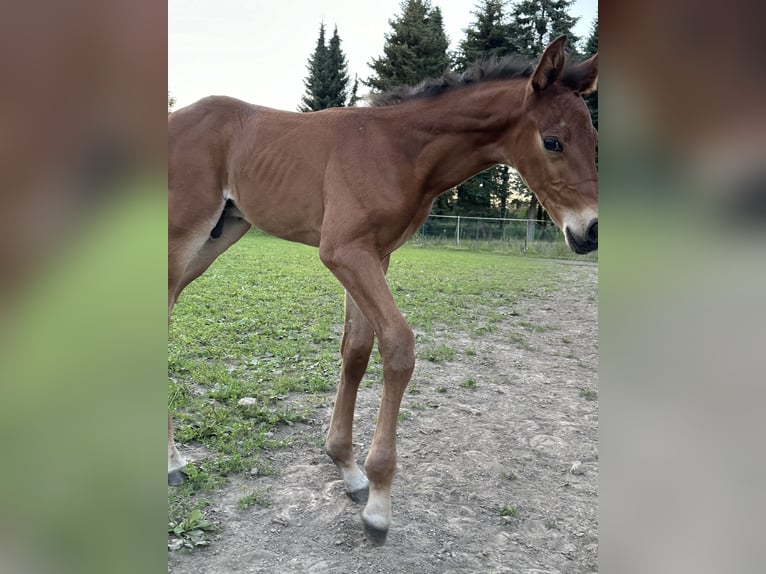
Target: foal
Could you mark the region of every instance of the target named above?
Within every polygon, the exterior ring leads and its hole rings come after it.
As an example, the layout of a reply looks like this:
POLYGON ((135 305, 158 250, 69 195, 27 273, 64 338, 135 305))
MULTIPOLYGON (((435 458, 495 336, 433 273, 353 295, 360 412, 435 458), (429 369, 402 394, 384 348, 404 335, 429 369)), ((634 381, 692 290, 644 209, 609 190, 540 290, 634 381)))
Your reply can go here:
MULTIPOLYGON (((460 76, 450 76, 381 96, 370 108, 338 108, 304 114, 273 110, 225 97, 209 97, 171 114, 168 121, 169 222, 168 315, 181 291, 253 225, 274 236, 319 247, 319 257, 346 289, 341 377, 326 443, 327 452, 340 470, 348 496, 365 506, 361 515, 368 540, 377 544, 385 542, 391 519, 390 494, 396 459, 396 424, 403 393, 414 369, 414 335, 395 303, 385 280, 390 254, 407 241, 428 216, 434 198, 491 165, 514 165, 564 234, 568 246, 579 254, 597 249, 597 173, 594 159, 597 137, 582 97, 597 88, 597 56, 565 70, 564 36, 549 45, 536 67, 512 65, 502 60, 460 76), (384 382, 376 428, 363 474, 352 452, 352 421, 358 386, 365 372, 376 336, 382 361, 384 382)), ((186 463, 174 446, 172 422, 168 416, 168 471, 171 484, 181 480, 180 470, 186 463)))

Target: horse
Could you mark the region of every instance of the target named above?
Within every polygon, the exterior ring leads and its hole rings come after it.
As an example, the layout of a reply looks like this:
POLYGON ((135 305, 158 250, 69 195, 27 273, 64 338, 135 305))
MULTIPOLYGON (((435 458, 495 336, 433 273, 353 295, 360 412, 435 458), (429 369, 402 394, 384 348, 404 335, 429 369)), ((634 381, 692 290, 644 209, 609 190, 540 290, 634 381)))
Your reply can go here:
MULTIPOLYGON (((366 538, 374 545, 384 544, 391 521, 391 488, 396 462, 396 429, 401 400, 415 365, 414 334, 396 305, 385 279, 392 252, 405 243, 425 221, 436 197, 483 170, 499 163, 514 166, 564 234, 565 242, 579 255, 598 249, 596 135, 583 97, 597 89, 598 56, 567 67, 564 35, 551 42, 535 65, 505 58, 481 63, 462 75, 453 74, 376 96, 369 107, 342 107, 307 113, 280 111, 221 96, 210 96, 168 115, 168 320, 180 292, 253 226, 276 237, 317 247, 320 259, 345 289, 344 327, 341 343, 342 371, 324 448, 339 470, 347 496, 364 506, 361 515, 366 538), (352 422, 358 388, 377 337, 384 381, 374 436, 362 472, 352 449, 352 422)), ((183 480, 180 470, 187 464, 174 445, 172 417, 168 413, 168 475, 171 485, 183 480)))

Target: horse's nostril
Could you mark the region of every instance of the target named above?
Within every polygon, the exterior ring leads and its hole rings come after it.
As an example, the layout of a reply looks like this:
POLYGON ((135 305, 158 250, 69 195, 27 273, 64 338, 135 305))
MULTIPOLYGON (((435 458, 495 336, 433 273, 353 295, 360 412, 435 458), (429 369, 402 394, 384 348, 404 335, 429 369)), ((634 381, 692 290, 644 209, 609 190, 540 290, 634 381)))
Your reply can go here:
POLYGON ((587 240, 593 243, 598 243, 598 220, 596 219, 589 225, 587 233, 587 240))

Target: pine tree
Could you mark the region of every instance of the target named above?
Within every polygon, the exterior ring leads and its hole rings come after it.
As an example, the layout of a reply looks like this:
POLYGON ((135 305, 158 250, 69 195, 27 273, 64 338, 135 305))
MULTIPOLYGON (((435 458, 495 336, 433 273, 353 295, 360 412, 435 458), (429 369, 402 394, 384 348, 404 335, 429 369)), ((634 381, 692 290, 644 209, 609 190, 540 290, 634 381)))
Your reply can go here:
POLYGON ((320 30, 319 35, 314 53, 310 57, 307 66, 309 73, 304 82, 306 89, 306 93, 302 98, 302 104, 298 110, 304 112, 321 110, 325 108, 326 73, 328 56, 325 38, 325 26, 323 21, 320 25, 320 30))
POLYGON ((362 99, 358 96, 358 92, 359 82, 358 75, 355 74, 354 81, 349 99, 348 107, 355 106, 360 99, 362 99))
POLYGON ((466 36, 461 42, 456 61, 456 67, 461 70, 465 70, 478 60, 494 56, 501 56, 506 55, 512 51, 514 46, 509 37, 509 31, 504 10, 505 0, 484 0, 483 4, 476 6, 476 10, 472 12, 476 19, 465 31, 466 36))
POLYGON ((512 12, 511 39, 518 53, 531 58, 536 58, 540 56, 548 44, 558 36, 564 35, 568 36, 567 51, 570 56, 579 57, 576 46, 578 39, 573 32, 573 28, 579 18, 568 15, 568 11, 575 0, 521 0, 515 6, 512 12))
MULTIPOLYGON (((588 37, 584 47, 584 55, 587 59, 598 52, 598 18, 596 18, 593 23, 589 37, 588 37)), ((590 112, 594 126, 598 129, 598 96, 596 92, 585 97, 585 100, 590 112)))
POLYGON ((586 58, 590 57, 598 52, 598 18, 597 16, 592 25, 590 34, 586 41, 584 48, 584 54, 586 58))
POLYGON ((429 0, 404 0, 401 6, 402 14, 389 22, 393 31, 385 36, 384 55, 373 59, 369 65, 375 73, 364 83, 376 92, 382 92, 396 86, 407 85, 414 85, 428 78, 441 76, 449 66, 450 62, 447 52, 449 44, 444 29, 442 14, 438 7, 432 8, 429 0))
POLYGON ((319 35, 314 53, 310 56, 307 66, 309 74, 304 81, 306 92, 302 98, 302 104, 298 109, 303 112, 316 111, 332 107, 341 107, 345 105, 348 94, 348 67, 346 58, 341 48, 341 41, 336 27, 328 45, 325 39, 325 27, 323 21, 320 25, 319 35))
POLYGON ((327 56, 327 79, 328 105, 325 107, 345 107, 348 94, 348 85, 349 81, 348 70, 348 64, 340 46, 341 41, 338 35, 338 31, 336 26, 329 44, 327 56))

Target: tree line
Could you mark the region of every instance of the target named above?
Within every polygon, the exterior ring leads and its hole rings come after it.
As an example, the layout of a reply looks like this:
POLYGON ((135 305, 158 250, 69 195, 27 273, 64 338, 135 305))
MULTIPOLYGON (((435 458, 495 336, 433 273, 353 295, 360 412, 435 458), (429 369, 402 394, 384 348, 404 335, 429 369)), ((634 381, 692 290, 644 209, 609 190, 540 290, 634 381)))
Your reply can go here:
MULTIPOLYGON (((385 36, 383 54, 368 63, 372 74, 360 82, 373 93, 379 93, 400 85, 414 85, 428 78, 440 77, 448 70, 462 72, 481 59, 515 54, 535 60, 551 40, 563 34, 568 37, 568 57, 572 60, 582 60, 596 53, 598 46, 598 19, 594 20, 588 37, 580 40, 572 31, 578 19, 569 14, 573 0, 479 0, 472 14, 474 19, 467 27, 456 51, 450 52, 440 7, 432 5, 430 0, 403 0, 400 13, 388 22, 392 28, 385 36)), ((432 210, 433 214, 491 217, 517 217, 544 218, 544 213, 517 173, 506 166, 494 166, 437 198, 432 210)), ((327 42, 325 25, 321 22, 316 47, 307 62, 308 73, 304 81, 305 91, 298 109, 303 112, 316 111, 330 107, 353 106, 358 101, 359 79, 350 80, 347 61, 336 26, 331 37, 327 42)), ((586 99, 594 124, 598 128, 598 99, 594 94, 586 99)))

